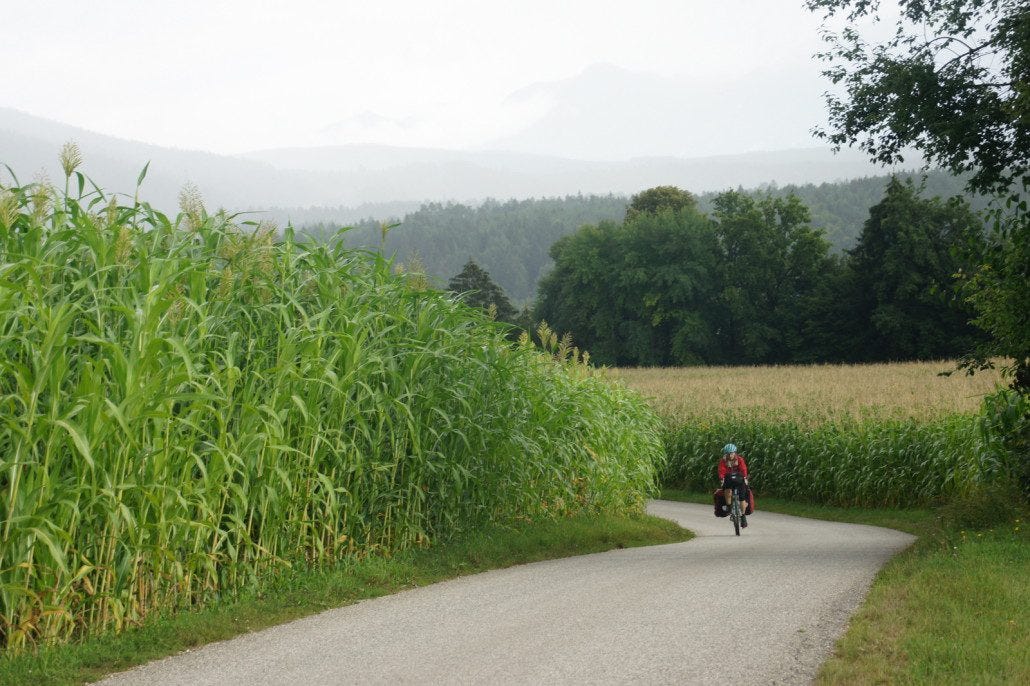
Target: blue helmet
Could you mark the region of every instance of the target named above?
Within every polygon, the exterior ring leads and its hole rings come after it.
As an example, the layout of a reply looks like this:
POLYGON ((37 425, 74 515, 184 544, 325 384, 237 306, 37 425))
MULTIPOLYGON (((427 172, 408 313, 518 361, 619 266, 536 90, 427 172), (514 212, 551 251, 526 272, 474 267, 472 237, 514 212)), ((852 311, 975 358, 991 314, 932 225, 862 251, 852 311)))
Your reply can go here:
POLYGON ((737 451, 737 445, 729 443, 724 446, 723 450, 723 454, 736 453, 737 451))

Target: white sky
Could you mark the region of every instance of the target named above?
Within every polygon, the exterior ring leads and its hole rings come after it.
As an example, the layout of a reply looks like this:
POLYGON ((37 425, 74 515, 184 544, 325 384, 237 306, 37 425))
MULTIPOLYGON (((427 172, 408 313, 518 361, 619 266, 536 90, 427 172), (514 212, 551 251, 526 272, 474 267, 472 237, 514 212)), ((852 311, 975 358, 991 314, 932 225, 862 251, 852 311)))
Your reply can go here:
MULTIPOLYGON (((531 84, 572 78, 591 65, 605 63, 665 77, 706 84, 713 88, 761 69, 795 70, 809 77, 820 69, 810 56, 821 48, 818 17, 803 9, 801 0, 587 0, 449 1, 211 0, 0 0, 0 105, 105 133, 159 144, 229 153, 288 145, 367 143, 471 149, 522 129, 542 113, 504 102, 508 95, 531 84)), ((812 89, 788 95, 802 102, 818 101, 825 84, 812 77, 812 89)))

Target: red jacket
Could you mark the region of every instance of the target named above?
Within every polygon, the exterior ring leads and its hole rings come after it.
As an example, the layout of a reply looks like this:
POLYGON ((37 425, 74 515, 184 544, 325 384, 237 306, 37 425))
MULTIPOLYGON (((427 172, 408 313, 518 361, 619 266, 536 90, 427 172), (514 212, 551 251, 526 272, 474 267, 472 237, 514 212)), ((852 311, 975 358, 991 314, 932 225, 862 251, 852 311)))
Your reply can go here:
POLYGON ((739 472, 743 477, 748 478, 748 471, 746 463, 742 455, 737 454, 737 465, 735 469, 727 465, 725 457, 721 459, 718 464, 718 476, 720 481, 724 480, 727 474, 735 472, 739 472))

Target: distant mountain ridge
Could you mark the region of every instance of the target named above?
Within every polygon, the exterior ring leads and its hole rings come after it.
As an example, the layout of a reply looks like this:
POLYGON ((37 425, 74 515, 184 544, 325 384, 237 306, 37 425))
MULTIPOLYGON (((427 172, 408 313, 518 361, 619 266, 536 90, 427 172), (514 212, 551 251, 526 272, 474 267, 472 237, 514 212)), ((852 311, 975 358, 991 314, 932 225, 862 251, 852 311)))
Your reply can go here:
MULTIPOLYGON (((286 220, 303 208, 332 207, 352 210, 362 205, 365 215, 351 213, 352 218, 377 215, 377 205, 429 201, 479 202, 487 198, 520 199, 585 194, 632 194, 656 185, 672 184, 699 193, 735 187, 816 183, 883 173, 857 152, 845 151, 838 155, 822 148, 763 152, 694 159, 651 157, 612 162, 589 161, 501 151, 460 151, 379 146, 345 146, 267 150, 232 156, 169 148, 115 138, 0 107, 0 164, 8 164, 25 183, 41 170, 55 180, 61 175, 56 159, 62 143, 74 139, 84 154, 83 171, 108 191, 132 193, 139 170, 150 161, 148 176, 140 195, 163 211, 174 211, 180 189, 188 180, 196 185, 210 208, 263 211, 276 208, 273 214, 286 220)), ((9 184, 5 170, 0 175, 9 184)))

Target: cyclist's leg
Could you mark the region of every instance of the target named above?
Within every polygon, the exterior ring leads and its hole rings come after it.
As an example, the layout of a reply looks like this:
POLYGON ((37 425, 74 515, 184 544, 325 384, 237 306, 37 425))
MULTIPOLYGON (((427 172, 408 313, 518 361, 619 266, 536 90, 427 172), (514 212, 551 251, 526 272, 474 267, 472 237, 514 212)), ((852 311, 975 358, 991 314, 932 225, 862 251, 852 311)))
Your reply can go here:
POLYGON ((740 501, 741 513, 741 527, 747 527, 747 519, 746 514, 748 507, 749 499, 748 492, 748 488, 745 484, 741 484, 737 493, 740 501))

